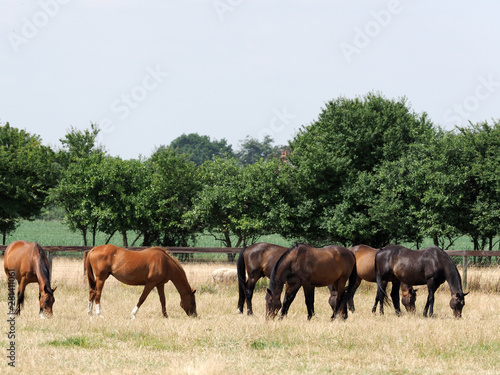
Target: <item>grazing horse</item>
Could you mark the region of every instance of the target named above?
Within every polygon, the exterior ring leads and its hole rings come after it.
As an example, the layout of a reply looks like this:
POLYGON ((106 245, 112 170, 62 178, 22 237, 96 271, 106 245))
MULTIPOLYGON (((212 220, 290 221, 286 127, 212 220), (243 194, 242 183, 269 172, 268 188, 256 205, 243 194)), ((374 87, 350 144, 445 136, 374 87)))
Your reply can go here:
POLYGON ((39 244, 20 240, 10 243, 4 252, 4 269, 8 279, 14 276, 18 283, 17 304, 15 314, 20 316, 21 306, 23 306, 26 284, 38 282, 39 286, 39 293, 40 317, 51 316, 53 313, 52 308, 55 301, 54 294, 55 288, 51 289, 50 277, 49 262, 45 252, 39 244))
MULTIPOLYGON (((422 250, 412 250, 399 245, 391 245, 381 249, 376 255, 375 262, 378 299, 387 303, 388 299, 385 291, 388 281, 393 282, 393 289, 391 293, 392 302, 398 314, 399 308, 398 288, 394 287, 403 282, 410 285, 428 285, 428 298, 423 312, 423 316, 433 316, 434 294, 437 289, 444 281, 448 282, 452 297, 450 301, 450 306, 455 317, 460 318, 465 302, 464 296, 469 293, 463 293, 460 274, 449 256, 440 248, 432 246, 422 250)), ((380 313, 383 314, 383 304, 381 304, 380 313)))
POLYGON ((105 280, 111 275, 121 282, 130 285, 145 285, 144 289, 137 304, 131 312, 131 318, 135 319, 138 310, 155 286, 159 295, 163 316, 168 317, 166 310, 165 301, 164 285, 171 280, 181 297, 180 305, 188 316, 197 316, 196 310, 195 293, 188 281, 184 270, 179 262, 166 251, 157 247, 150 248, 140 251, 133 251, 112 245, 102 245, 93 248, 86 257, 86 266, 90 291, 89 296, 89 315, 92 316, 93 304, 96 303, 96 314, 101 317, 100 300, 105 280))
MULTIPOLYGON (((239 254, 237 265, 239 293, 238 308, 239 313, 243 314, 244 303, 247 302, 247 315, 253 315, 252 302, 253 295, 256 284, 260 278, 266 277, 270 277, 273 267, 276 262, 285 252, 288 248, 278 245, 262 242, 254 244, 242 249, 239 254)), ((314 288, 312 291, 313 313, 314 315, 314 288)))
MULTIPOLYGON (((362 280, 374 283, 376 283, 375 266, 375 256, 378 251, 379 250, 363 244, 348 248, 355 254, 357 271, 358 276, 356 284, 356 291, 362 280)), ((401 300, 407 311, 413 313, 415 312, 416 293, 417 289, 415 289, 410 285, 401 282, 402 299, 401 300)), ((351 312, 355 311, 353 299, 353 298, 347 301, 348 307, 351 312)), ((376 313, 377 303, 382 303, 376 295, 374 307, 372 309, 372 313, 376 313)))
POLYGON ((266 297, 266 318, 274 318, 282 305, 280 299, 284 284, 287 282, 281 315, 285 316, 298 290, 302 286, 304 290, 309 320, 313 314, 313 302, 311 298, 311 293, 314 287, 328 286, 331 293, 329 301, 333 311, 332 320, 339 312, 343 319, 347 318, 347 306, 346 302, 354 292, 357 275, 356 270, 356 262, 354 254, 344 247, 331 245, 319 249, 303 244, 298 244, 285 252, 275 264, 271 273, 270 282, 266 297), (347 281, 349 281, 349 286, 345 288, 347 281))

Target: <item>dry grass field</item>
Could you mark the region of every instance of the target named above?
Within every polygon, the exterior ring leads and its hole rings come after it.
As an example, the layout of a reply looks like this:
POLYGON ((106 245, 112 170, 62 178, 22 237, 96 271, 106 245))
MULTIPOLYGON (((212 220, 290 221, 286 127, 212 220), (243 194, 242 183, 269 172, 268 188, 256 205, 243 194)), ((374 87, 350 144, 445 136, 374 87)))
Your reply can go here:
MULTIPOLYGON (((227 264, 183 264, 190 282, 197 291, 198 318, 188 318, 179 305, 179 295, 171 283, 166 286, 168 319, 162 318, 157 292, 153 290, 133 321, 129 318, 143 288, 122 285, 111 277, 104 287, 102 305, 104 318, 89 318, 87 314, 88 288, 82 273, 82 261, 56 258, 53 264, 53 285, 58 285, 53 319, 38 318, 37 284, 29 284, 24 310, 16 322, 16 369, 10 368, 6 356, 9 343, 6 333, 9 327, 4 315, 0 344, 3 353, 0 360, 0 374, 57 374, 282 374, 499 374, 500 365, 500 268, 469 269, 469 282, 471 293, 467 296, 462 319, 454 319, 449 305, 449 291, 445 283, 436 293, 435 318, 429 319, 421 316, 427 294, 425 286, 419 288, 416 315, 404 314, 398 318, 391 307, 387 307, 385 316, 373 315, 371 311, 376 286, 363 283, 355 297, 356 311, 346 320, 330 321, 331 311, 326 287, 316 292, 316 316, 308 322, 302 292, 297 296, 285 320, 265 321, 264 291, 267 281, 260 284, 254 296, 254 317, 243 316, 236 313, 238 293, 236 284, 218 285, 211 278, 212 271, 227 264)), ((0 282, 1 310, 7 312, 7 284, 3 275, 0 282)))

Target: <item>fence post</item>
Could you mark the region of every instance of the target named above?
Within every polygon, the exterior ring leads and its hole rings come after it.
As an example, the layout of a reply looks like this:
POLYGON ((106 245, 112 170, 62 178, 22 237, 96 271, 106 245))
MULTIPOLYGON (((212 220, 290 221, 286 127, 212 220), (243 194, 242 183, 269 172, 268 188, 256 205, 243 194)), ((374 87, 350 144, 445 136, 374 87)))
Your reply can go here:
POLYGON ((463 290, 466 290, 467 286, 467 272, 468 258, 469 257, 465 256, 463 258, 463 290))

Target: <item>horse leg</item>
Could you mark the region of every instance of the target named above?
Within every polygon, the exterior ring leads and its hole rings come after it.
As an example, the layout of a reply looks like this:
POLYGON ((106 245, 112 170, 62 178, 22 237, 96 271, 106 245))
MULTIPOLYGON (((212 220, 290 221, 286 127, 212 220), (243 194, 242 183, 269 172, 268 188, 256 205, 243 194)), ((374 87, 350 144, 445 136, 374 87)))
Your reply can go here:
POLYGON ((168 317, 166 310, 166 305, 164 288, 164 284, 160 284, 156 286, 159 296, 162 309, 162 313, 165 318, 169 318, 168 317))
POLYGON ((333 313, 331 319, 335 319, 340 311, 342 319, 347 319, 347 302, 344 297, 345 293, 345 287, 347 280, 343 278, 340 278, 332 285, 330 301, 330 304, 333 310, 333 313), (336 297, 335 301, 332 297, 333 291, 334 289, 336 292, 336 297), (332 303, 335 302, 335 304, 332 303))
MULTIPOLYGON (((352 312, 355 312, 355 308, 353 298, 352 296, 347 302, 348 309, 352 312)), ((353 296, 357 290, 362 280, 358 275, 356 282, 354 291, 353 296)))
MULTIPOLYGON (((107 278, 107 276, 102 278, 96 276, 96 287, 94 300, 96 305, 96 315, 100 317, 103 317, 101 313, 100 301, 101 299, 102 291, 105 281, 107 278)), ((89 314, 90 315, 92 315, 90 309, 89 314)), ((92 307, 90 303, 89 302, 89 307, 92 307)))
POLYGON ((428 284, 428 296, 426 304, 423 315, 427 318, 427 311, 429 311, 429 317, 433 317, 434 294, 437 288, 435 288, 434 283, 430 282, 428 284))
POLYGON ((336 314, 336 311, 337 301, 339 298, 337 290, 336 291, 335 286, 336 285, 332 284, 327 286, 330 291, 329 303, 332 309, 333 313, 331 317, 331 319, 334 319, 336 314))
POLYGON ((249 277, 247 281, 247 284, 245 292, 246 296, 247 310, 247 315, 253 315, 252 302, 253 295, 256 283, 257 283, 258 279, 251 278, 249 277))
POLYGON ((280 318, 282 318, 287 315, 289 308, 291 304, 295 298, 297 293, 300 288, 300 284, 292 281, 292 283, 287 283, 285 294, 281 311, 281 315, 280 318))
POLYGON ((134 319, 136 318, 136 314, 138 310, 145 300, 155 285, 153 284, 146 284, 144 289, 141 295, 137 304, 134 308, 131 313, 131 318, 134 319))
POLYGON ((399 281, 393 281, 392 283, 391 298, 395 309, 396 315, 400 316, 401 312, 400 307, 400 299, 399 295, 400 283, 399 281))
POLYGON ((313 287, 305 288, 304 286, 305 301, 308 313, 308 320, 310 320, 314 314, 314 304, 315 288, 313 287))
POLYGON ((23 276, 20 281, 18 286, 17 299, 17 304, 15 312, 15 315, 20 315, 21 308, 24 306, 25 289, 28 283, 27 284, 27 279, 23 276))
MULTIPOLYGON (((308 295, 305 294, 306 299, 306 306, 310 306, 308 308, 308 312, 310 312, 311 316, 314 316, 315 314, 314 308, 315 294, 315 288, 313 287, 311 287, 309 292, 308 295)), ((305 289, 304 288, 304 293, 305 293, 305 289)))
POLYGON ((380 287, 380 291, 381 293, 379 295, 379 290, 377 290, 377 292, 376 303, 378 299, 380 308, 379 313, 381 314, 379 315, 384 315, 384 305, 385 299, 381 296, 385 296, 388 282, 384 280, 381 280, 380 287))
POLYGON ((377 305, 380 302, 377 295, 375 298, 375 302, 372 308, 372 313, 374 314, 376 313, 377 305))

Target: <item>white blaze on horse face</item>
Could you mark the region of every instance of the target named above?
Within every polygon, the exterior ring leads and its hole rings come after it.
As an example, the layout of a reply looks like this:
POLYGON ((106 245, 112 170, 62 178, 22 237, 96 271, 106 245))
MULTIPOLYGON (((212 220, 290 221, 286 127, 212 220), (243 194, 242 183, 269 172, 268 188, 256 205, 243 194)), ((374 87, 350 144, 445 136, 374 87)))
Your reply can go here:
POLYGON ((44 313, 43 312, 43 311, 39 313, 39 315, 41 319, 45 319, 46 318, 44 313))
POLYGON ((131 313, 131 317, 132 319, 136 319, 136 314, 138 310, 138 308, 139 307, 135 306, 131 313))

